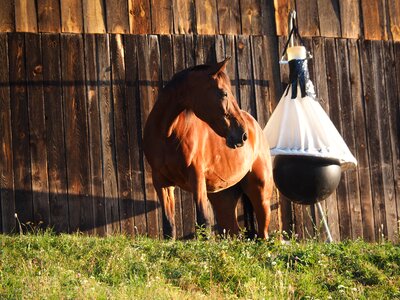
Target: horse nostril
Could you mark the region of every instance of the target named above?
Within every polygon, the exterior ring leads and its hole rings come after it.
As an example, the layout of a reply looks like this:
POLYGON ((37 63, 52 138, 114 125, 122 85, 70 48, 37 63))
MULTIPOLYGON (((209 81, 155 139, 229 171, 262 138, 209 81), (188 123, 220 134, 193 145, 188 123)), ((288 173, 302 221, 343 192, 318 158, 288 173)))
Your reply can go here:
POLYGON ((242 141, 245 142, 246 141, 248 137, 247 138, 247 133, 243 133, 242 137, 242 141))

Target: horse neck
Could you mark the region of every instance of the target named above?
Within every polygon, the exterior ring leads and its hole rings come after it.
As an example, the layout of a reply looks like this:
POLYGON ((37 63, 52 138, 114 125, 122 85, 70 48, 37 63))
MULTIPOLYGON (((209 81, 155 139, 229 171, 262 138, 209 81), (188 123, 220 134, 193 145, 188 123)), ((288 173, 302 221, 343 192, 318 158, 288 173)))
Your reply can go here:
POLYGON ((186 104, 186 95, 178 90, 176 91, 172 89, 164 89, 161 93, 153 109, 154 113, 154 117, 158 120, 160 126, 159 128, 161 133, 169 135, 170 130, 171 132, 171 127, 178 116, 183 111, 188 108, 186 104))

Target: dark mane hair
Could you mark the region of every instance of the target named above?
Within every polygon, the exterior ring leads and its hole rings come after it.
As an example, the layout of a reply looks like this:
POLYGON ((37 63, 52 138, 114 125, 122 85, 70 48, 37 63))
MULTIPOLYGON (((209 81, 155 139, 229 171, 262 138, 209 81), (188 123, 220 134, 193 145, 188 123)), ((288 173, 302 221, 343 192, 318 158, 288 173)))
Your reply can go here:
MULTIPOLYGON (((171 79, 166 85, 165 87, 166 89, 171 88, 175 88, 183 82, 186 78, 190 72, 203 71, 205 71, 211 68, 211 65, 205 64, 200 64, 202 65, 198 65, 187 68, 175 74, 171 79)), ((229 78, 224 73, 220 73, 220 76, 229 81, 229 78)))

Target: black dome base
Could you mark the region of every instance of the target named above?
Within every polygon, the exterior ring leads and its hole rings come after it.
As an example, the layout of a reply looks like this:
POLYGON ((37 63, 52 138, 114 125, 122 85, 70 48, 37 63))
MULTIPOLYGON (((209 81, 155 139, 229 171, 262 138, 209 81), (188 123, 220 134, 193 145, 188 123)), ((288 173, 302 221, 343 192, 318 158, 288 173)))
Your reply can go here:
POLYGON ((334 160, 316 157, 306 156, 283 155, 275 156, 273 170, 273 175, 275 183, 279 191, 293 202, 300 204, 313 204, 327 198, 338 186, 341 176, 341 168, 339 163, 334 160))

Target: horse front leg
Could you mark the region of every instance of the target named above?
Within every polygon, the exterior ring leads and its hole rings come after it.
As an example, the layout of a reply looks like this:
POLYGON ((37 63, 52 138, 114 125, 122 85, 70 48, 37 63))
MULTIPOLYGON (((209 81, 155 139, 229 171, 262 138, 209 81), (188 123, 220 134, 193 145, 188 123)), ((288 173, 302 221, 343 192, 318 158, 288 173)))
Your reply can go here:
POLYGON ((192 188, 194 200, 195 202, 197 214, 197 225, 201 225, 205 224, 206 228, 211 228, 211 220, 208 199, 207 194, 206 183, 205 178, 203 173, 193 168, 191 171, 189 178, 190 184, 192 188))
POLYGON ((249 198, 257 218, 258 228, 258 236, 264 239, 268 238, 268 228, 270 221, 270 216, 271 212, 270 207, 270 201, 272 194, 273 184, 272 173, 269 165, 264 158, 258 157, 255 161, 250 172, 242 179, 241 186, 244 192, 249 198))
POLYGON ((163 225, 164 237, 169 238, 176 239, 175 214, 175 207, 174 186, 170 185, 167 181, 160 176, 153 173, 153 184, 156 190, 159 199, 160 199, 163 215, 163 225))

